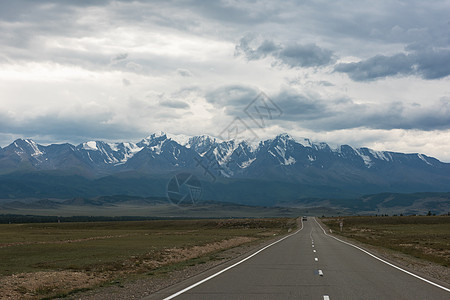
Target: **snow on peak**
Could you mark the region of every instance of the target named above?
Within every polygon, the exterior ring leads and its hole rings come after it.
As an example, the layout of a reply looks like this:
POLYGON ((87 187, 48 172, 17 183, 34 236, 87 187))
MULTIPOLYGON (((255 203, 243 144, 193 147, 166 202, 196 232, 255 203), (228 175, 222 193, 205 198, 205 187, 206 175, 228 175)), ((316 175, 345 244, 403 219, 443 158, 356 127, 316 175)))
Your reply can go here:
POLYGON ((97 142, 95 141, 89 141, 82 144, 82 149, 87 150, 93 151, 97 151, 99 150, 97 146, 97 142))
POLYGON ((250 166, 256 159, 257 158, 253 158, 251 159, 250 159, 247 161, 240 163, 242 164, 238 166, 243 169, 244 169, 250 166))
POLYGON ((191 136, 190 136, 182 134, 172 134, 168 133, 164 135, 168 136, 166 137, 174 141, 183 146, 189 146, 189 140, 193 137, 191 136))
POLYGON ((353 146, 347 145, 338 145, 337 147, 332 149, 332 151, 342 154, 344 150, 345 149, 350 148, 348 149, 352 149, 351 150, 356 152, 355 148, 351 147, 353 146))
POLYGON ((26 139, 25 142, 31 147, 34 152, 34 153, 30 154, 33 156, 37 156, 42 155, 44 154, 39 150, 38 146, 35 142, 30 139, 26 139))
POLYGON ((296 160, 292 157, 290 156, 287 160, 286 158, 283 164, 286 165, 291 165, 296 163, 296 160))
POLYGON ((127 153, 136 153, 143 149, 142 148, 137 146, 137 145, 133 143, 126 142, 122 144, 124 145, 124 146, 127 151, 127 153))
POLYGON ((157 139, 166 138, 167 138, 167 136, 165 132, 161 131, 160 131, 156 133, 153 133, 149 136, 144 139, 143 140, 144 144, 145 142, 150 143, 150 141, 157 139))
POLYGON ((290 135, 286 133, 284 133, 277 135, 276 139, 277 138, 279 138, 285 140, 293 140, 293 139, 290 135))
POLYGON ((216 139, 207 135, 201 135, 192 137, 191 138, 192 141, 201 142, 209 142, 211 143, 216 142, 216 139))
POLYGON ((150 150, 154 152, 159 155, 160 153, 161 155, 162 150, 162 146, 164 143, 164 141, 161 142, 151 147, 150 146, 150 150))
POLYGON ((216 139, 206 135, 201 135, 203 136, 194 136, 190 138, 189 138, 188 142, 186 146, 187 148, 191 148, 197 151, 197 150, 202 152, 198 154, 202 155, 203 152, 208 151, 210 147, 215 146, 217 143, 216 139))
POLYGON ((251 152, 257 151, 256 150, 258 145, 250 144, 246 141, 245 140, 237 144, 236 148, 240 148, 241 150, 246 151, 247 149, 251 152))
POLYGON ((167 137, 167 134, 164 132, 162 131, 157 132, 152 134, 151 135, 150 137, 154 138, 163 137, 167 137))
POLYGON ((215 157, 219 164, 220 165, 224 165, 228 163, 230 159, 236 148, 236 146, 234 142, 233 141, 225 142, 220 143, 218 147, 213 150, 213 153, 215 157))
POLYGON ((421 154, 417 154, 418 157, 427 164, 429 165, 433 165, 431 163, 426 160, 425 156, 421 154))
POLYGON ((174 134, 168 133, 161 131, 159 131, 159 132, 151 134, 151 135, 143 139, 140 143, 144 144, 145 145, 150 145, 152 140, 159 139, 157 140, 166 139, 170 139, 174 141, 183 146, 189 147, 189 140, 193 137, 188 135, 180 134, 174 134))
POLYGON ((355 148, 356 153, 361 157, 364 163, 368 168, 372 167, 374 163, 372 162, 371 157, 363 153, 363 149, 359 148, 360 149, 355 148))
POLYGON ((159 139, 159 140, 167 138, 166 134, 165 133, 161 131, 161 132, 151 134, 151 135, 141 140, 138 144, 141 144, 145 146, 148 146, 153 143, 155 139, 159 139))
POLYGON ((313 144, 310 139, 306 138, 298 138, 300 139, 296 139, 295 141, 304 147, 309 147, 311 148, 313 144))
POLYGON ((134 143, 126 142, 122 142, 124 143, 114 144, 109 144, 112 150, 118 152, 122 149, 123 156, 120 160, 115 166, 121 165, 125 163, 137 153, 141 151, 143 148, 138 146, 134 143))
POLYGON ((281 145, 276 145, 274 148, 275 152, 279 155, 275 155, 272 151, 269 150, 270 155, 271 154, 278 159, 281 165, 286 165, 284 166, 295 164, 296 162, 296 160, 291 156, 286 154, 286 150, 285 148, 280 146, 281 145))
POLYGON ((377 151, 370 149, 368 149, 369 153, 375 157, 376 158, 382 160, 388 161, 392 161, 392 156, 387 152, 381 151, 377 151))
POLYGON ((111 150, 115 152, 119 151, 119 145, 121 144, 117 143, 106 143, 111 149, 111 150))
POLYGON ((272 141, 276 142, 277 145, 283 145, 283 147, 286 147, 287 143, 291 141, 296 141, 293 138, 288 135, 289 134, 284 133, 284 134, 277 135, 272 141))

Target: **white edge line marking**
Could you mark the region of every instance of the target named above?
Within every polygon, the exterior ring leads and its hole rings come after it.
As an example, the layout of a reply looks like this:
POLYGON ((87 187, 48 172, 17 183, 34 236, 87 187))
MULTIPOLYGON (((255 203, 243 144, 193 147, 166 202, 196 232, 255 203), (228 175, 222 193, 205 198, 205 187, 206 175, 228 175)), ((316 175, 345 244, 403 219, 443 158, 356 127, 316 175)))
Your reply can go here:
POLYGON ((247 260, 251 258, 268 248, 282 241, 287 238, 291 237, 299 232, 303 229, 303 222, 301 219, 301 223, 302 227, 299 230, 280 239, 264 247, 256 252, 236 263, 214 274, 183 289, 163 299, 165 300, 169 300, 174 298, 182 294, 195 287, 200 285, 205 282, 231 269, 247 260))
POLYGON ((367 251, 357 246, 342 240, 336 237, 330 235, 326 233, 326 232, 318 222, 315 217, 314 219, 315 221, 323 231, 325 235, 335 239, 343 243, 353 247, 361 251, 378 260, 388 265, 405 273, 423 281, 430 284, 442 289, 450 293, 450 289, 433 282, 413 273, 403 269, 378 257, 367 251))

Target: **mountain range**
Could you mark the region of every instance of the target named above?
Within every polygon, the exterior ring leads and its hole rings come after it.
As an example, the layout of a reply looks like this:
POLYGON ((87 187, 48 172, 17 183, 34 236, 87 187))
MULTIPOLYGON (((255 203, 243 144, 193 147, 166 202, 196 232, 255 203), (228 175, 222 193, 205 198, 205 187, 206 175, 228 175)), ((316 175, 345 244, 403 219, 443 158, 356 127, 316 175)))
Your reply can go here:
POLYGON ((167 134, 160 132, 136 142, 107 143, 100 141, 88 141, 78 145, 64 144, 40 145, 29 139, 19 139, 0 150, 0 198, 43 197, 63 197, 114 195, 118 193, 137 196, 164 196, 168 178, 180 172, 188 172, 194 174, 201 180, 204 191, 203 196, 211 200, 218 200, 249 204, 267 204, 269 196, 285 200, 306 197, 328 197, 341 198, 381 192, 450 192, 450 164, 424 154, 408 154, 342 145, 334 148, 323 142, 317 143, 307 139, 295 139, 287 134, 282 134, 254 145, 244 141, 222 141, 206 135, 191 137, 167 134))

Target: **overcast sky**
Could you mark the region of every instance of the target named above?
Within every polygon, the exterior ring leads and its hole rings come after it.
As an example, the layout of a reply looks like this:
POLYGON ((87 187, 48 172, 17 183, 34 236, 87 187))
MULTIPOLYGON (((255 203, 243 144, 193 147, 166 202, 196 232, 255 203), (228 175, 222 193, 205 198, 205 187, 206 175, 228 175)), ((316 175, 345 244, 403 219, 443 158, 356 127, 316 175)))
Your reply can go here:
POLYGON ((17 138, 31 138, 42 144, 68 142, 76 144, 88 140, 121 141, 137 141, 153 132, 164 131, 175 134, 220 136, 237 117, 249 128, 244 134, 256 135, 260 139, 270 138, 285 132, 296 138, 305 137, 333 144, 347 144, 382 150, 424 153, 450 163, 450 1, 444 1, 202 1, 42 1, 0 0, 0 146, 4 147, 17 138), (272 101, 265 101, 276 107, 261 125, 245 109, 260 92, 264 92, 272 101))

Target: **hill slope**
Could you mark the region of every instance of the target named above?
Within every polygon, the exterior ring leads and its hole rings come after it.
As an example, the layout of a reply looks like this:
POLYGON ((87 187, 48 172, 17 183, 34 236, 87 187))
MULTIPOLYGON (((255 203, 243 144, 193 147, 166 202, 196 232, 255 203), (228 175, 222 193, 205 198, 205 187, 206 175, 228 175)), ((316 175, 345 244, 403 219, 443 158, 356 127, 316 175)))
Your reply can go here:
POLYGON ((137 143, 108 143, 100 141, 89 141, 76 146, 69 144, 40 145, 29 139, 19 139, 4 148, 0 148, 0 198, 47 197, 69 198, 121 194, 140 196, 164 196, 169 178, 180 172, 188 172, 196 175, 201 181, 207 199, 266 205, 279 200, 290 200, 302 197, 320 197, 345 198, 380 192, 450 192, 450 165, 423 154, 408 154, 359 148, 344 145, 334 148, 325 143, 315 143, 307 139, 296 140, 284 133, 253 146, 244 141, 221 141, 208 136, 199 136, 181 139, 164 133, 151 135, 137 143))

